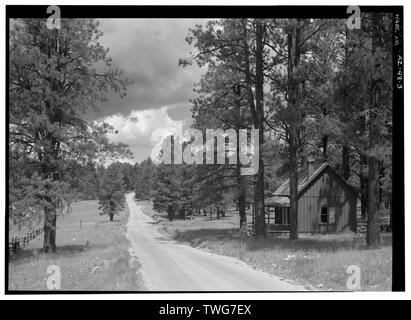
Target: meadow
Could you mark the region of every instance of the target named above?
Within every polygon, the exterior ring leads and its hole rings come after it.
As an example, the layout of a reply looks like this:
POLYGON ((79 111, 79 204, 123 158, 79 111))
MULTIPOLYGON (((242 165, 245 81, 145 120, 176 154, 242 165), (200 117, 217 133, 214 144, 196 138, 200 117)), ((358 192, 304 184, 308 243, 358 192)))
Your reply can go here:
POLYGON ((129 242, 124 235, 128 216, 128 209, 115 217, 113 222, 110 222, 108 216, 100 214, 97 201, 80 201, 73 204, 72 213, 57 217, 57 234, 56 238, 57 250, 55 254, 42 254, 42 235, 35 239, 26 247, 14 255, 9 257, 9 269, 8 286, 9 290, 48 290, 47 285, 48 274, 46 269, 52 265, 59 266, 61 274, 61 291, 136 291, 145 290, 138 272, 140 266, 137 261, 131 261, 128 250, 129 242))

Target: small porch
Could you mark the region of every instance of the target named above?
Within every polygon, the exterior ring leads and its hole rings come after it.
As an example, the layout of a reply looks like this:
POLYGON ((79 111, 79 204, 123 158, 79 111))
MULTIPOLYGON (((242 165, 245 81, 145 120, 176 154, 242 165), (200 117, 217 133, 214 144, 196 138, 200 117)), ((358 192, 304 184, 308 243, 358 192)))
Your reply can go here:
POLYGON ((288 233, 290 229, 289 218, 289 198, 285 196, 274 196, 267 199, 265 204, 266 210, 266 226, 268 234, 284 233, 288 233))

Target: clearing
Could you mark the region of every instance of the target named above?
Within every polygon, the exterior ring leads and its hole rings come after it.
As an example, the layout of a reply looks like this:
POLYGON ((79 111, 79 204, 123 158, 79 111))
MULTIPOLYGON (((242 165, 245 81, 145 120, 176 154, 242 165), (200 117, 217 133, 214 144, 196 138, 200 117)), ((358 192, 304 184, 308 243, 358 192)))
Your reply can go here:
POLYGON ((139 266, 137 261, 131 261, 128 249, 130 244, 125 236, 125 225, 128 220, 128 210, 115 217, 113 222, 109 222, 108 215, 99 215, 98 201, 81 201, 74 203, 72 213, 57 217, 57 254, 44 255, 41 251, 43 239, 43 233, 34 240, 28 246, 9 258, 9 290, 48 290, 46 283, 48 278, 47 269, 50 265, 56 265, 60 267, 61 275, 61 290, 86 291, 136 291, 145 290, 138 272, 139 266))

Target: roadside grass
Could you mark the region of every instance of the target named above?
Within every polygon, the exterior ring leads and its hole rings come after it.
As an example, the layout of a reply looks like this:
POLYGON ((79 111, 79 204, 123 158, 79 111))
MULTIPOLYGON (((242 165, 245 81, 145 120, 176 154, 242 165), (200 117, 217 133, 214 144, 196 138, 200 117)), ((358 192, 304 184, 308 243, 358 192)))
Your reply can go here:
POLYGON ((57 254, 44 254, 41 249, 42 243, 42 235, 31 242, 29 246, 9 258, 9 290, 48 290, 46 282, 49 276, 47 269, 51 264, 60 267, 61 277, 61 291, 138 291, 145 290, 141 278, 138 273, 139 265, 137 261, 132 261, 128 252, 129 242, 124 235, 128 218, 128 207, 119 215, 115 216, 115 221, 109 222, 108 216, 100 216, 97 201, 81 201, 74 204, 72 213, 57 218, 57 254))
POLYGON ((239 258, 257 269, 286 278, 307 286, 308 289, 330 291, 350 291, 347 287, 347 280, 350 275, 347 271, 347 267, 351 265, 359 266, 361 271, 361 291, 391 291, 392 259, 391 234, 383 235, 382 248, 378 250, 370 250, 365 247, 364 235, 349 233, 322 235, 309 235, 301 234, 299 241, 290 241, 287 236, 269 236, 263 240, 257 240, 252 237, 240 236, 235 212, 220 220, 207 220, 207 217, 196 216, 190 221, 176 220, 172 222, 162 219, 162 228, 175 239, 212 252, 239 258))

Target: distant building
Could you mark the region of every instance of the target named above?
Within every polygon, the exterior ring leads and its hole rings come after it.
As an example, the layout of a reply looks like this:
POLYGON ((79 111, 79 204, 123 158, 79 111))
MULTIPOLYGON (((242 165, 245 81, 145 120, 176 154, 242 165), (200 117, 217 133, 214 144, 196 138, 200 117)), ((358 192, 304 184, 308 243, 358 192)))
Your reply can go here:
MULTIPOLYGON (((303 170, 299 170, 298 189, 298 232, 309 233, 316 233, 337 232, 349 230, 356 232, 357 223, 356 216, 357 193, 349 184, 332 169, 328 163, 324 163, 315 169, 313 163, 308 163, 308 167, 303 170)), ((288 178, 271 196, 267 198, 265 203, 267 211, 266 220, 268 227, 268 232, 288 231, 289 227, 290 185, 288 178)))

